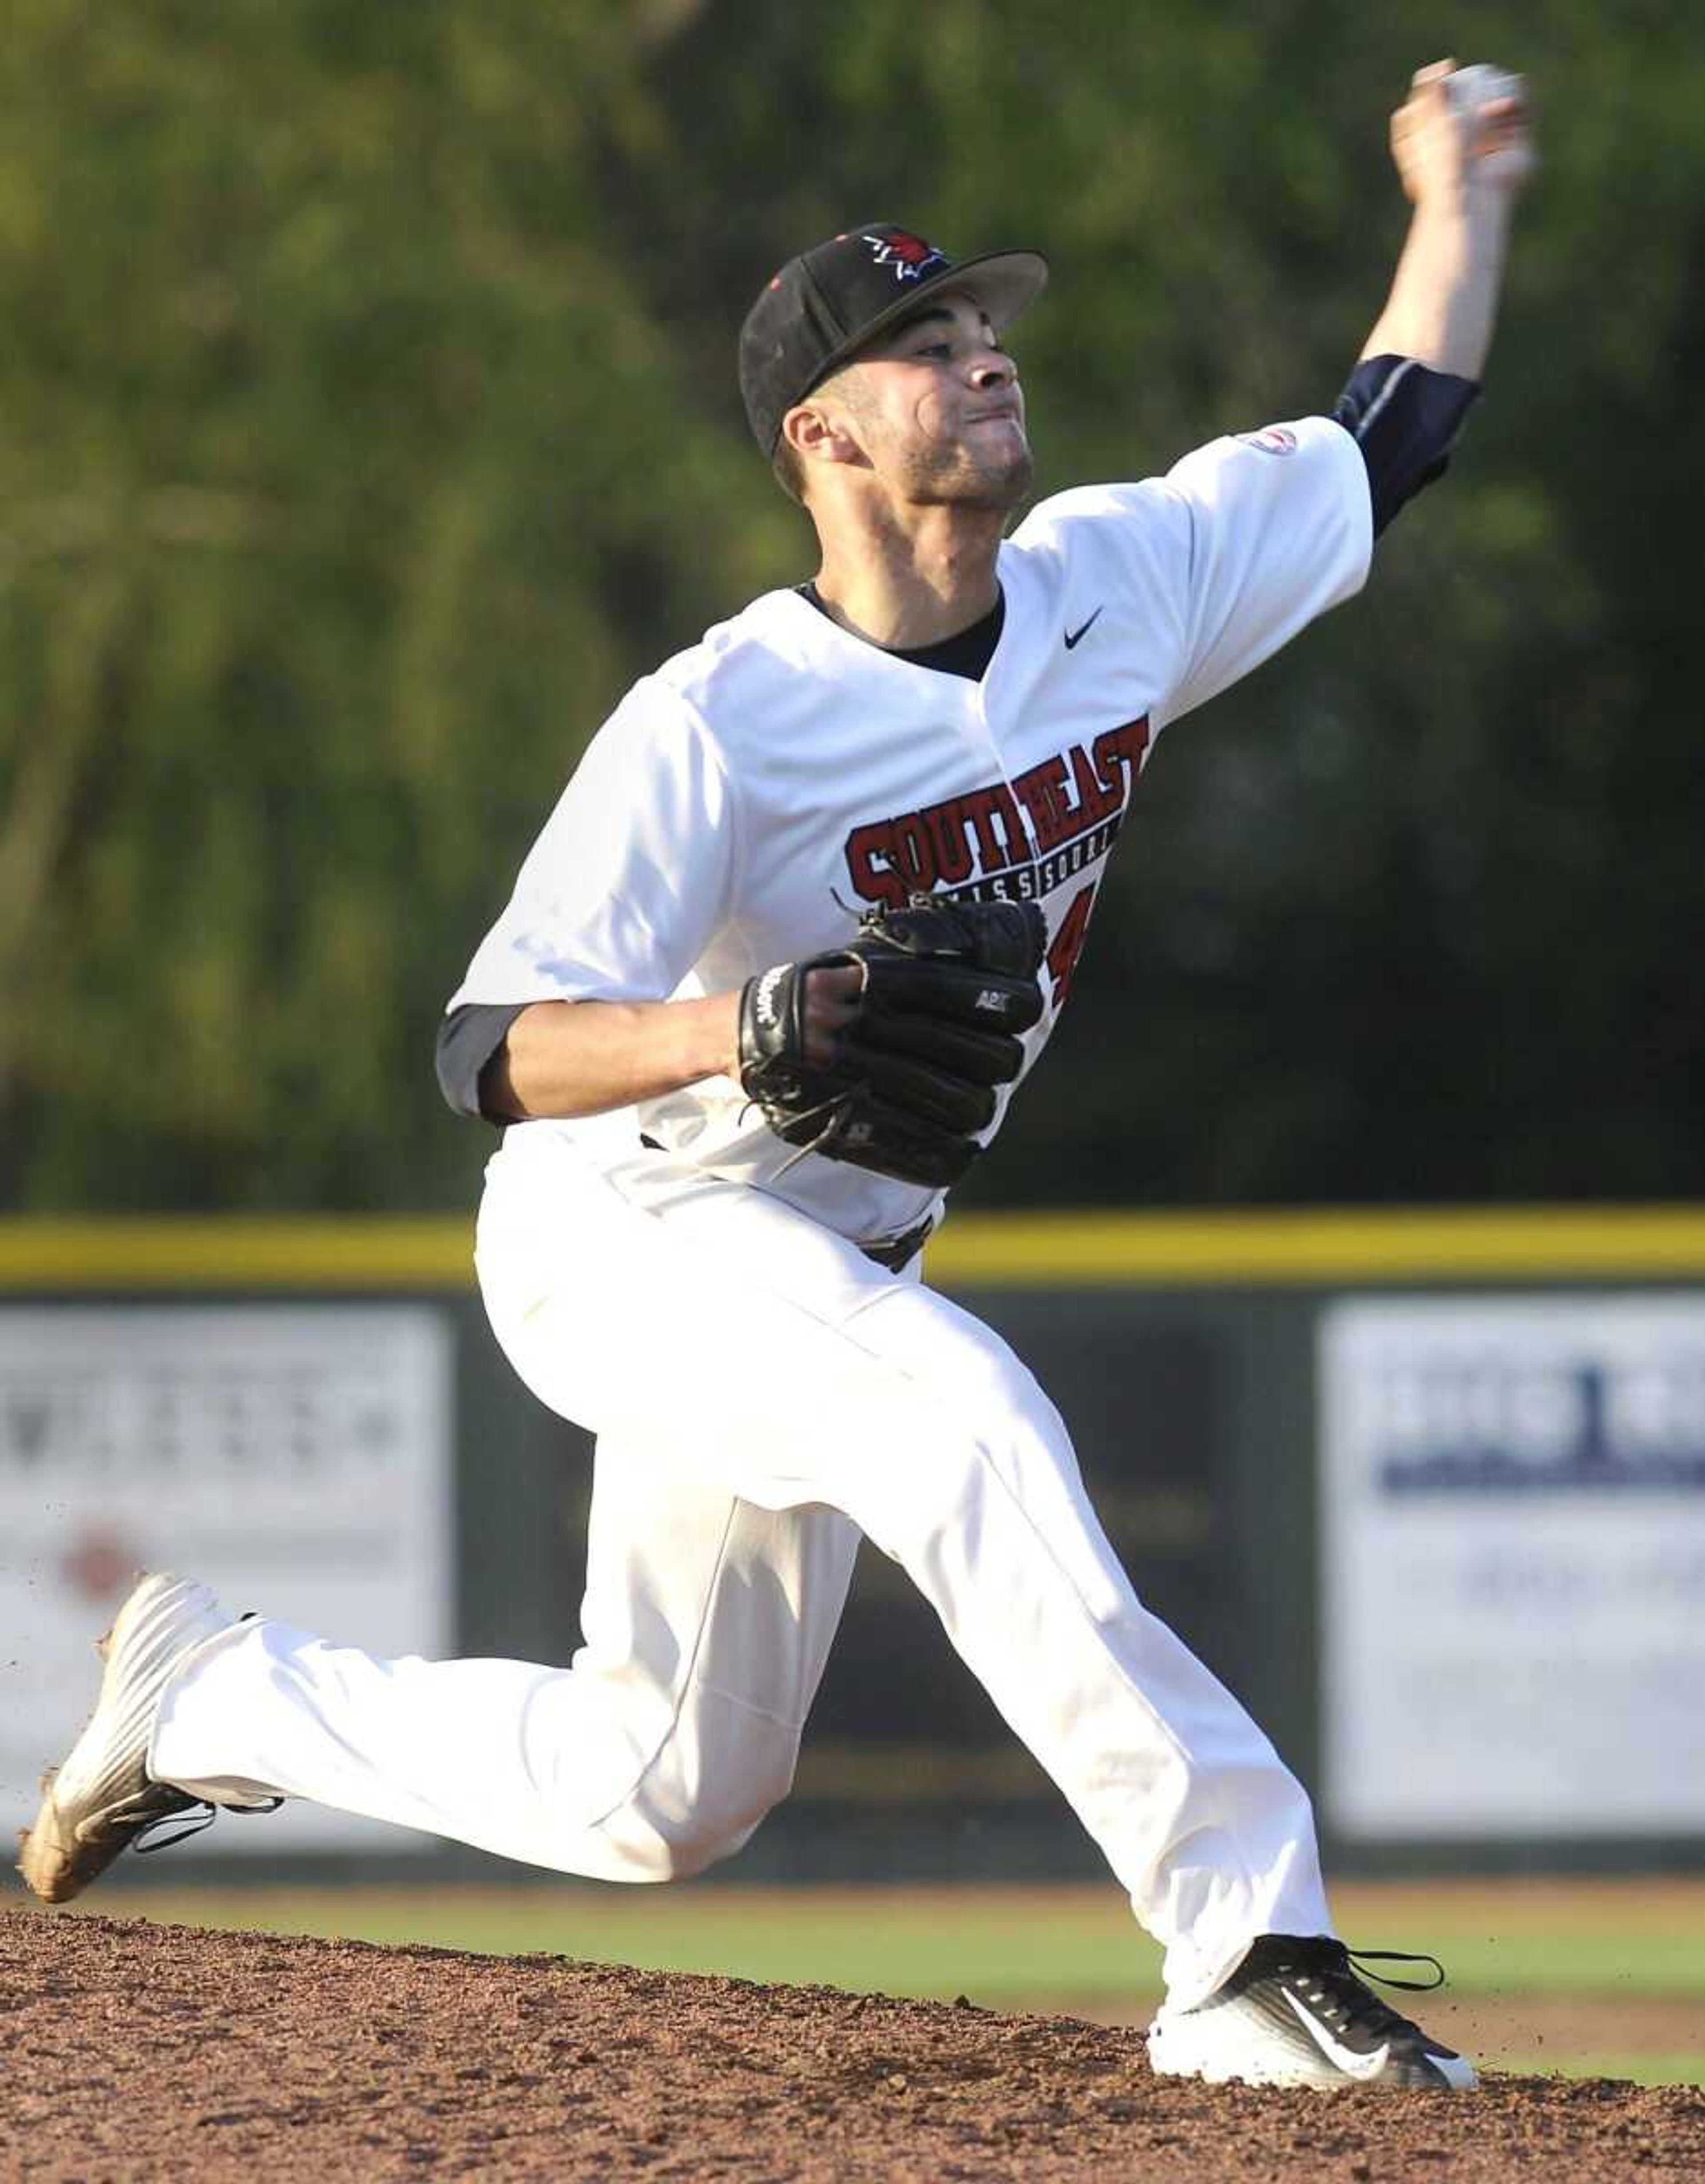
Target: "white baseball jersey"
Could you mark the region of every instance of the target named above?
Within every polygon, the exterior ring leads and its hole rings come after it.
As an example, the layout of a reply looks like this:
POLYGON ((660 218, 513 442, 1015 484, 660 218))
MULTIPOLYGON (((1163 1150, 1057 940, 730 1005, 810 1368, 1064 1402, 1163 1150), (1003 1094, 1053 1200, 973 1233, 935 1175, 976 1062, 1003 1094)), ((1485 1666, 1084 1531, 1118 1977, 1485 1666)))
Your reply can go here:
MULTIPOLYGON (((1258 1936, 1331 1933, 1307 1794, 1234 1697, 1138 1600, 1089 1505, 1063 1418, 999 1336, 920 1279, 859 1251, 917 1225, 933 1194, 781 1145, 731 1082, 711 1080, 615 1115, 512 1128, 487 1175, 475 1258, 494 1339, 537 1397, 597 1435, 582 1643, 568 1669, 530 1662, 382 1660, 270 1618, 232 1624, 171 1674, 147 1756, 153 1776, 210 1801, 300 1796, 556 1869, 623 1882, 668 1880, 732 1855, 787 1790, 862 1536, 904 1567, 961 1658, 1079 1815, 1165 1958, 1169 2011, 1186 2013, 1218 1990, 1258 1936)), ((1347 432, 1317 419, 1203 449, 1162 482, 1076 491, 1040 505, 1000 553, 1004 618, 980 681, 892 655, 848 635, 795 593, 771 593, 636 687, 596 737, 453 1006, 701 995, 850 938, 859 907, 925 890, 1004 892, 1045 907, 1049 1015, 1026 1042, 1033 1061, 1067 991, 1095 892, 1156 731, 1253 666, 1362 580, 1370 547, 1370 471, 1347 432)))
MULTIPOLYGON (((1157 481, 1074 489, 1039 504, 999 552, 1005 622, 981 681, 917 666, 844 632, 795 591, 772 591, 635 685, 598 734, 521 869, 515 892, 449 1005, 698 997, 735 988, 766 968, 846 944, 861 910, 926 891, 1035 900, 1045 911, 1050 939, 1043 979, 1050 1006, 1026 1042, 1028 1070, 1066 1000, 1095 894, 1145 758, 1161 729, 1247 672, 1365 580, 1372 543, 1368 475, 1357 443, 1335 422, 1315 418, 1209 443, 1157 481)), ((612 1116, 518 1125, 521 1133, 568 1134, 631 1152, 642 1132, 688 1164, 777 1193, 849 1239, 872 1242, 901 1234, 936 1208, 937 1193, 785 1146, 733 1080, 717 1077, 612 1116)))

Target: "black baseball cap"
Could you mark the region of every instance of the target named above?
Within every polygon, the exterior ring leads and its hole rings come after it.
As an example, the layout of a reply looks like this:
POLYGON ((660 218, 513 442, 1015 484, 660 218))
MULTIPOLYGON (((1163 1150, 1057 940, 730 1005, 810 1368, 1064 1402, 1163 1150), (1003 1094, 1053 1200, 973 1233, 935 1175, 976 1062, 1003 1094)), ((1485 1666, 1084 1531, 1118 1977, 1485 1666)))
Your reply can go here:
POLYGON ((957 261, 911 231, 888 222, 873 222, 850 229, 789 260, 772 279, 745 319, 739 343, 739 382, 751 428, 766 458, 773 460, 784 415, 866 343, 917 309, 920 298, 942 287, 963 290, 975 298, 997 332, 1004 332, 1042 292, 1048 276, 1047 261, 1039 252, 1022 250, 987 254, 957 261))

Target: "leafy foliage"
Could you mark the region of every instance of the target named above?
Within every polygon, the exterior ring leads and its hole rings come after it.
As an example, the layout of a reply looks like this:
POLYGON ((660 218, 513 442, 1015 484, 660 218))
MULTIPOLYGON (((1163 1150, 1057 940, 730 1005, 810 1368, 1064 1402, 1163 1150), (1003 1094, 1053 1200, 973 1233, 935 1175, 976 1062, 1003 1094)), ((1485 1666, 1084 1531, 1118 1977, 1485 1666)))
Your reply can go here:
MULTIPOLYGON (((1098 3, 1025 12, 961 0, 822 11, 753 0, 454 8, 438 1, 13 2, 1 65, 12 123, 0 152, 0 1198, 27 1208, 462 1205, 487 1146, 437 1109, 428 1061, 435 1017, 582 742, 627 682, 759 588, 810 572, 809 538, 745 439, 730 354, 744 304, 773 263, 850 217, 904 217, 962 250, 1034 239, 1055 259, 1054 291, 1022 345, 1047 488, 1155 469, 1212 433, 1329 404, 1377 308, 1403 226, 1383 123, 1419 52, 1401 19, 1302 0, 1238 17, 1098 3)), ((1393 532, 1368 596, 1161 745, 1055 1048, 978 1188, 985 1196, 1112 1200, 1655 1195, 1705 1190, 1705 1038, 1692 991, 1705 912, 1694 784, 1692 532, 1705 441, 1691 398, 1705 353, 1693 242, 1705 237, 1704 49, 1674 9, 1474 11, 1474 45, 1537 79, 1549 165, 1519 226, 1504 337, 1456 472, 1393 532)))

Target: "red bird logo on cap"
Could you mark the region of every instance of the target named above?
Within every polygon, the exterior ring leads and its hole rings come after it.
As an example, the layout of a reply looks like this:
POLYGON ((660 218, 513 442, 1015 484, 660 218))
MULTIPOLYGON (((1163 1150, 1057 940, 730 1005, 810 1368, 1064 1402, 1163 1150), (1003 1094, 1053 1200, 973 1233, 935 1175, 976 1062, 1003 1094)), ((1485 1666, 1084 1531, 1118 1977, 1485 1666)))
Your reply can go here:
POLYGON ((917 280, 937 265, 949 263, 944 254, 917 236, 897 230, 885 235, 866 233, 861 239, 871 248, 877 265, 891 267, 897 281, 917 280))

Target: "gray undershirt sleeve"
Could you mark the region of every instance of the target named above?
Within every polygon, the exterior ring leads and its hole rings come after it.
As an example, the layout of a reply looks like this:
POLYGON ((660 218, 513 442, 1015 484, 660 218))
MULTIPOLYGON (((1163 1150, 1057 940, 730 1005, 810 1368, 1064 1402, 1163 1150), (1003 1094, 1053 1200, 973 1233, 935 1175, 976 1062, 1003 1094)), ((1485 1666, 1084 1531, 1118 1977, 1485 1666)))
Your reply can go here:
POLYGON ((441 1022, 437 1037, 436 1067, 438 1084, 448 1104, 457 1113, 476 1119, 500 1122, 500 1118, 488 1115, 481 1104, 480 1087, 482 1072, 503 1045, 509 1028, 528 1004, 508 1005, 465 1004, 451 1011, 441 1022))

